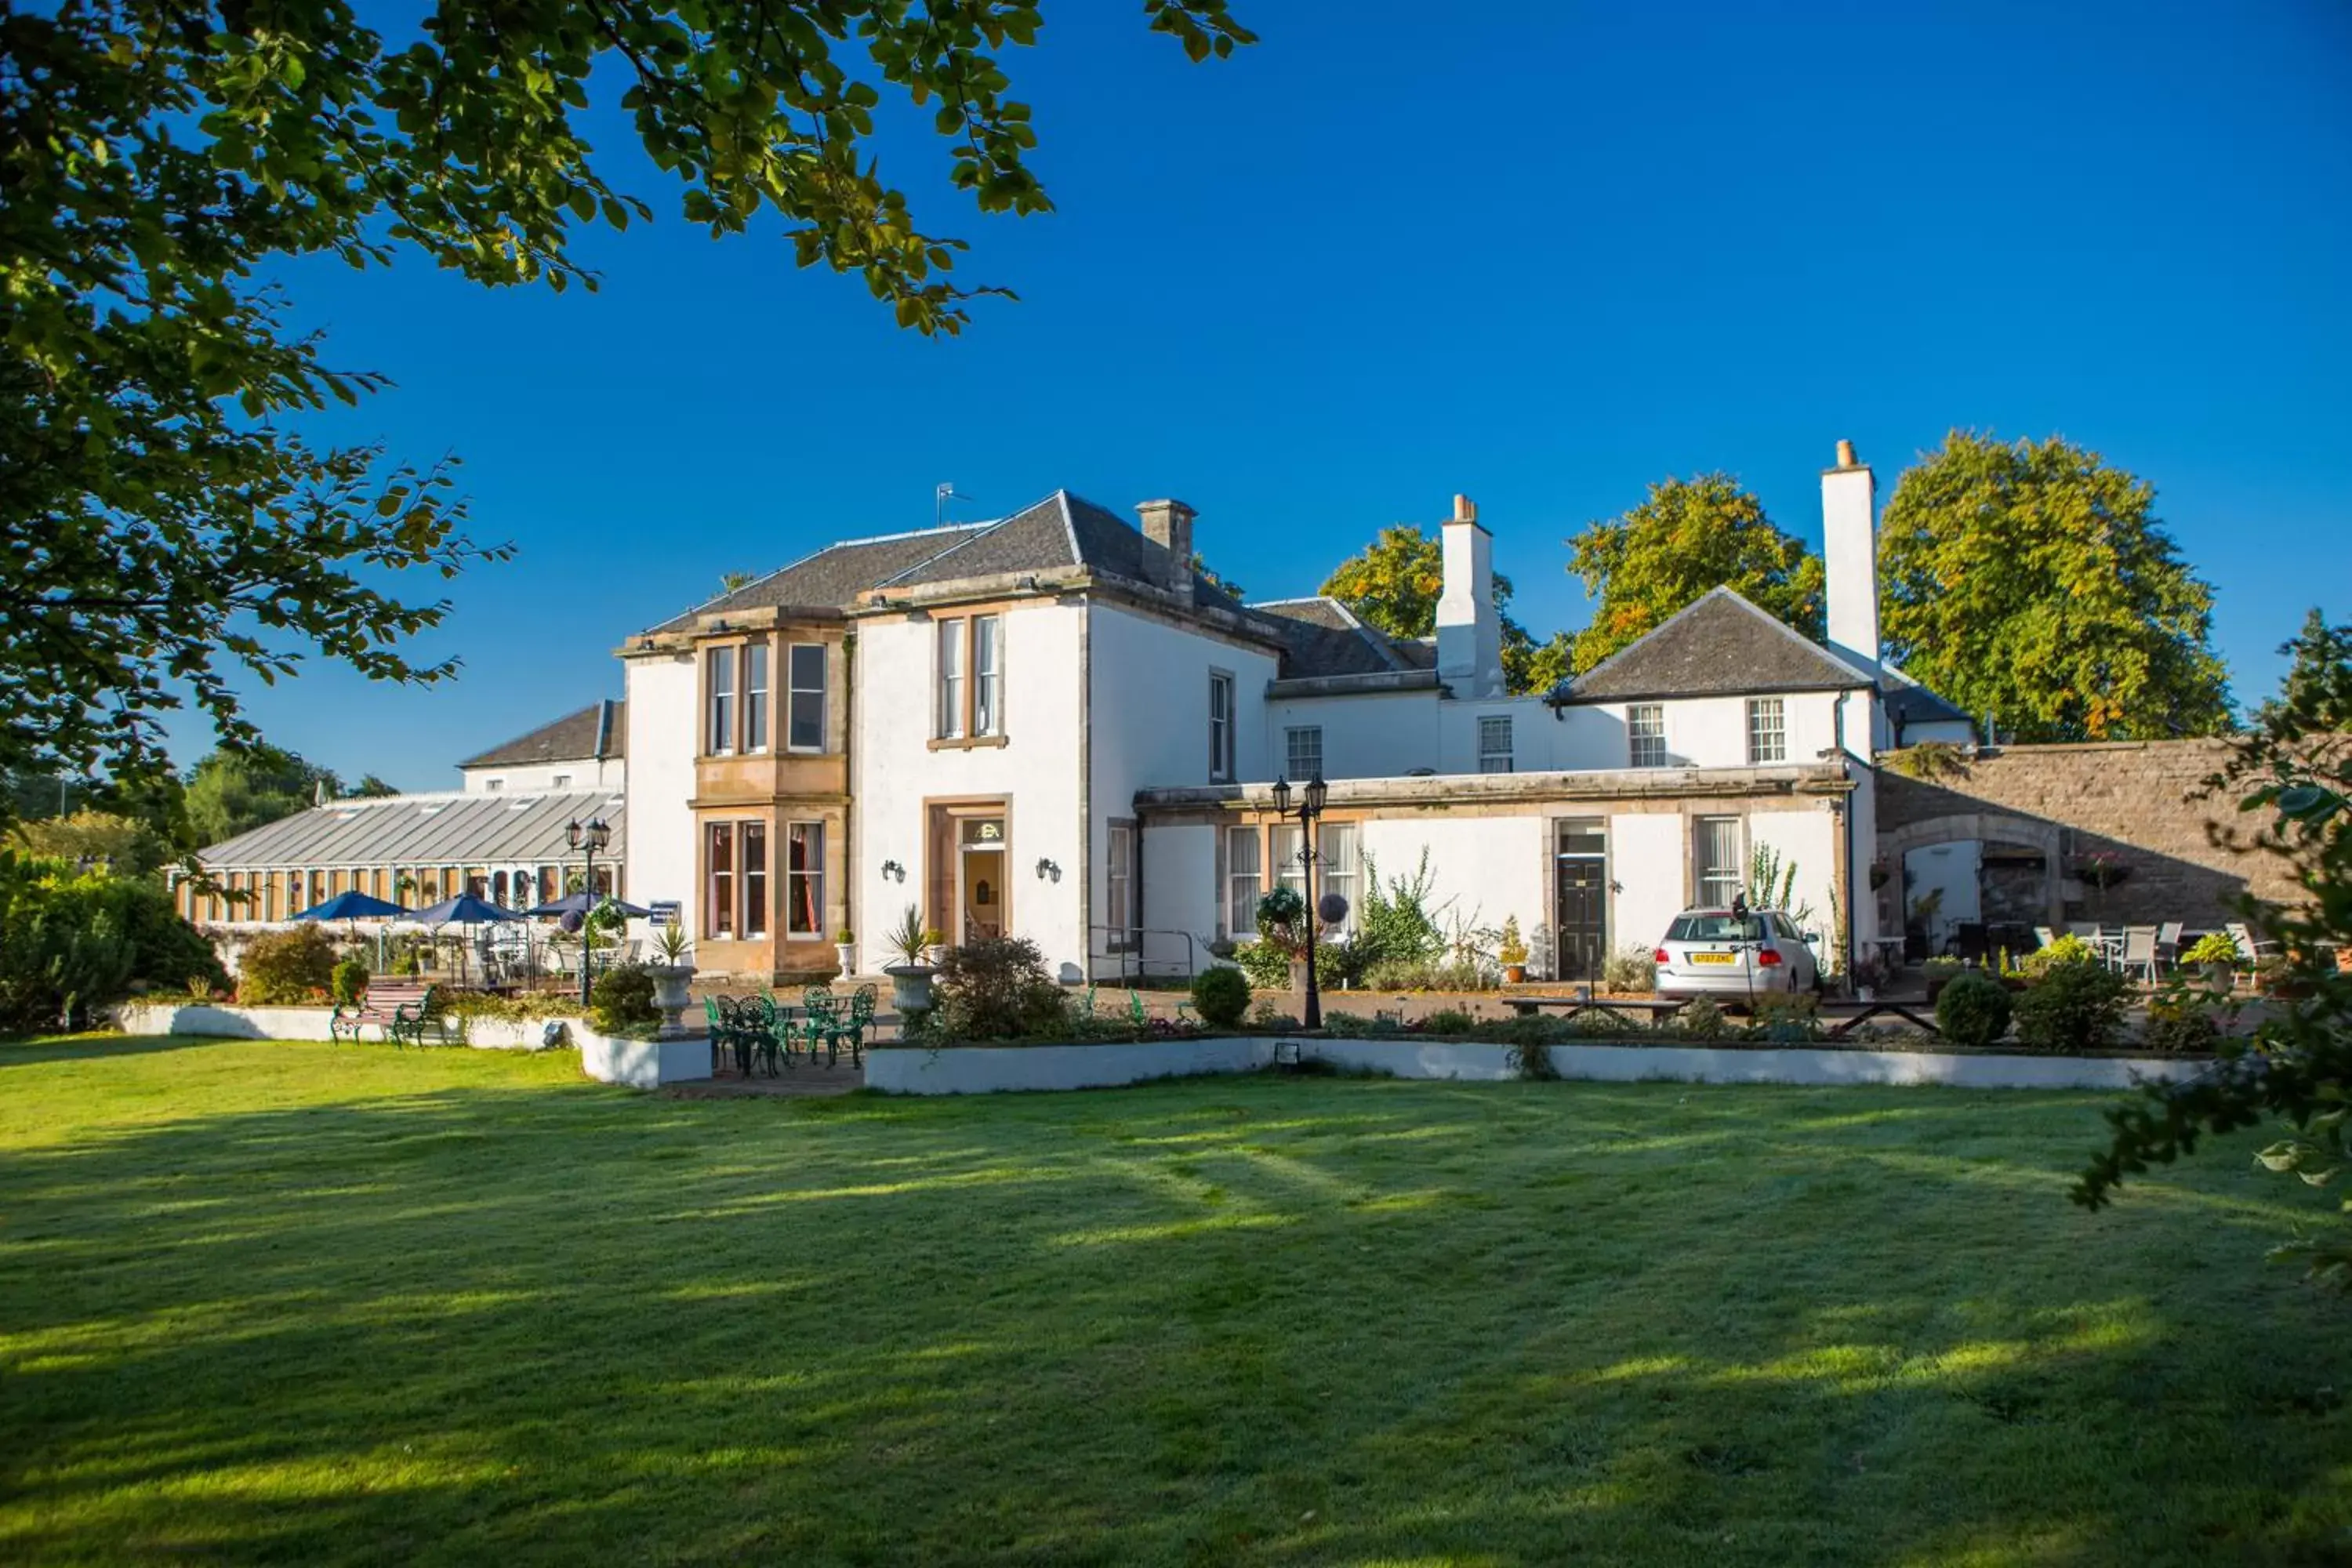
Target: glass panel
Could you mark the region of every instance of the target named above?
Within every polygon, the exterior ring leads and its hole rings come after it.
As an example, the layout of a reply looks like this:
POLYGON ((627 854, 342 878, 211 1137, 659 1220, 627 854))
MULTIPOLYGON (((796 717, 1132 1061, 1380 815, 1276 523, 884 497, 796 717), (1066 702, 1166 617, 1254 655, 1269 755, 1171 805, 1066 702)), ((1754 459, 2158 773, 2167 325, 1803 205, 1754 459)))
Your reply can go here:
POLYGON ((1656 767, 1665 765, 1667 761, 1664 740, 1662 706, 1640 705, 1628 709, 1628 727, 1631 765, 1636 767, 1656 767))
POLYGON ((796 936, 822 936, 824 904, 824 825, 816 822, 797 822, 787 825, 788 846, 787 932, 796 936))
POLYGON ((706 746, 708 754, 727 754, 732 752, 734 737, 734 684, 736 650, 730 647, 710 649, 706 660, 708 700, 706 746))
POLYGON ((1606 847, 1605 826, 1601 818, 1566 819, 1558 825, 1558 852, 1563 855, 1596 856, 1604 854, 1606 847))
POLYGON ((1277 885, 1289 888, 1304 896, 1307 887, 1304 868, 1298 859, 1302 845, 1299 826, 1293 825, 1276 825, 1272 828, 1270 847, 1275 862, 1275 880, 1277 885))
POLYGON ((1727 907, 1742 889, 1744 880, 1740 866, 1740 819, 1734 817, 1701 818, 1697 825, 1697 874, 1695 884, 1701 904, 1727 907))
POLYGON ((1126 826, 1113 825, 1108 829, 1108 922, 1116 931, 1130 931, 1134 924, 1131 901, 1132 867, 1132 830, 1126 826))
POLYGON ((1323 732, 1320 726, 1291 727, 1286 731, 1286 776, 1294 781, 1304 782, 1320 775, 1323 770, 1323 732))
POLYGON ((1002 683, 1000 616, 978 616, 973 622, 974 713, 973 731, 976 735, 994 735, 1003 733, 1001 702, 1002 683))
POLYGON ((766 752, 769 742, 769 717, 768 705, 770 649, 764 641, 745 646, 743 688, 745 749, 752 752, 766 752))
POLYGON ((1210 679, 1210 775, 1213 781, 1229 781, 1233 773, 1233 683, 1230 676, 1213 674, 1210 679))
POLYGON ((939 622, 937 653, 939 681, 937 733, 942 738, 961 738, 965 732, 963 663, 965 624, 961 618, 939 622))
POLYGON ((764 937, 768 930, 768 866, 765 823, 747 822, 740 827, 742 870, 742 932, 746 938, 764 937))
POLYGON ((1779 763, 1785 760, 1786 751, 1785 723, 1783 700, 1777 699, 1751 699, 1748 704, 1748 756, 1751 763, 1779 763))
POLYGON ((1481 717, 1479 723, 1479 771, 1483 773, 1508 773, 1514 771, 1513 725, 1509 716, 1481 717))
POLYGON ((1351 931, 1356 922, 1360 863, 1358 855, 1359 827, 1354 823, 1325 824, 1318 835, 1321 891, 1347 899, 1349 908, 1342 920, 1330 929, 1337 932, 1351 931))
POLYGON ((822 752, 824 747, 826 650, 823 645, 795 644, 789 650, 788 747, 794 752, 822 752))
POLYGON ((1003 818, 981 818, 966 817, 959 821, 959 842, 965 847, 983 848, 1001 847, 1004 841, 1004 824, 1003 818))
POLYGON ((731 938, 735 928, 735 889, 733 876, 734 833, 730 824, 711 824, 708 831, 708 863, 709 869, 709 893, 706 913, 708 933, 715 938, 731 938))
POLYGON ((1239 941, 1255 931, 1255 910, 1261 889, 1259 831, 1254 827, 1234 827, 1228 830, 1228 934, 1239 941))

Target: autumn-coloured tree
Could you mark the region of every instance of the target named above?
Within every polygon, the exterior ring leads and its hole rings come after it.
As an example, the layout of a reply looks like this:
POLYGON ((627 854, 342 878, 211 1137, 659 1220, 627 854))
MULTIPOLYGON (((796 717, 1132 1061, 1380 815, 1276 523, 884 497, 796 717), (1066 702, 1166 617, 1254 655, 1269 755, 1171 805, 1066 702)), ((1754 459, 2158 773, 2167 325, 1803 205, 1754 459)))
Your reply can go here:
MULTIPOLYGON (((1400 524, 1382 529, 1372 543, 1338 567, 1323 584, 1320 592, 1341 602, 1367 624, 1396 638, 1419 638, 1433 636, 1443 586, 1443 543, 1417 526, 1400 524)), ((1501 628, 1503 667, 1507 688, 1513 694, 1548 690, 1568 673, 1569 638, 1564 632, 1541 644, 1507 611, 1514 588, 1507 575, 1493 574, 1493 595, 1501 628)))
POLYGON ((1653 483, 1644 501, 1617 518, 1592 523, 1568 542, 1571 554, 1568 568, 1598 603, 1592 621, 1573 640, 1573 665, 1580 673, 1635 641, 1707 593, 1726 584, 1811 638, 1823 636, 1824 581, 1822 560, 1802 542, 1772 524, 1758 499, 1729 475, 1718 472, 1653 483))
POLYGON ((2062 437, 2011 442, 1958 430, 1900 477, 1880 525, 1881 624, 1885 651, 1914 679, 2021 742, 2071 742, 2219 734, 2231 727, 2226 670, 2210 646, 2211 587, 2192 574, 2154 512, 2153 487, 2062 437))

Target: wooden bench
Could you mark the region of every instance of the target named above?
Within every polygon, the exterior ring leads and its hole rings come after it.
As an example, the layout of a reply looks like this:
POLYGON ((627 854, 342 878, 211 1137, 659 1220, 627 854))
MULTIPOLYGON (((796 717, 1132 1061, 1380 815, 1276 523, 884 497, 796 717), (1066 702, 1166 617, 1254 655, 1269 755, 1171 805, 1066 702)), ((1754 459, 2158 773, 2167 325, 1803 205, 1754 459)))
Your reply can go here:
POLYGON ((436 986, 432 983, 415 979, 372 979, 359 1002, 337 1005, 331 1021, 331 1037, 339 1041, 347 1037, 357 1044, 362 1026, 373 1024, 382 1029, 383 1038, 398 1046, 412 1042, 422 1047, 436 986))
POLYGON ((1678 1012, 1685 1003, 1647 998, 1604 998, 1587 995, 1507 997, 1503 1000, 1520 1016, 1533 1016, 1542 1011, 1557 1011, 1565 1018, 1587 1011, 1598 1011, 1619 1016, 1637 1016, 1652 1020, 1678 1012))

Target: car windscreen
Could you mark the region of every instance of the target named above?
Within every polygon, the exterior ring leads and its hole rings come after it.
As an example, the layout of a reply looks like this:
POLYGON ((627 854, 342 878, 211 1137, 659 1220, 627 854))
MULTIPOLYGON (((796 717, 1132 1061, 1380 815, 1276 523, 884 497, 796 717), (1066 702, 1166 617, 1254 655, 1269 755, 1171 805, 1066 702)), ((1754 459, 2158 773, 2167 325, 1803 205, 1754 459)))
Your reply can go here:
POLYGON ((1686 914, 1676 917, 1666 939, 1676 942, 1702 942, 1761 941, 1765 935, 1763 921, 1759 917, 1737 918, 1727 913, 1686 914))

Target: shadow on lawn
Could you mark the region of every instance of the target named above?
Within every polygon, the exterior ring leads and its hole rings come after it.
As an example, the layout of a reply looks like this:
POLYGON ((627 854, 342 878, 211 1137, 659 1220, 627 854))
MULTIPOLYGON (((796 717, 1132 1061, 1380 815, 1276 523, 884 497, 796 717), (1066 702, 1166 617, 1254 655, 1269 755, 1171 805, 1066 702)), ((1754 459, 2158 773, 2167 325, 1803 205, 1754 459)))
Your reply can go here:
POLYGON ((192 1037, 129 1037, 104 1033, 77 1036, 16 1039, 0 1037, 0 1068, 58 1062, 146 1056, 215 1045, 221 1042, 192 1037))
POLYGON ((1311 1084, 1273 1081, 961 1103, 683 1101, 453 1090, 121 1129, 0 1160, 0 1423, 16 1436, 0 1461, 0 1548, 12 1559, 122 1554, 326 1562, 624 1558, 824 1562, 1839 1561, 2315 1561, 2344 1523, 2342 1483, 2327 1478, 2344 1415, 2302 1394, 2352 1376, 2324 1303, 2248 1268, 2279 1214, 2250 1200, 2184 1226, 2172 1203, 2083 1217, 2061 1195, 2095 1099, 1642 1087, 1311 1084))

